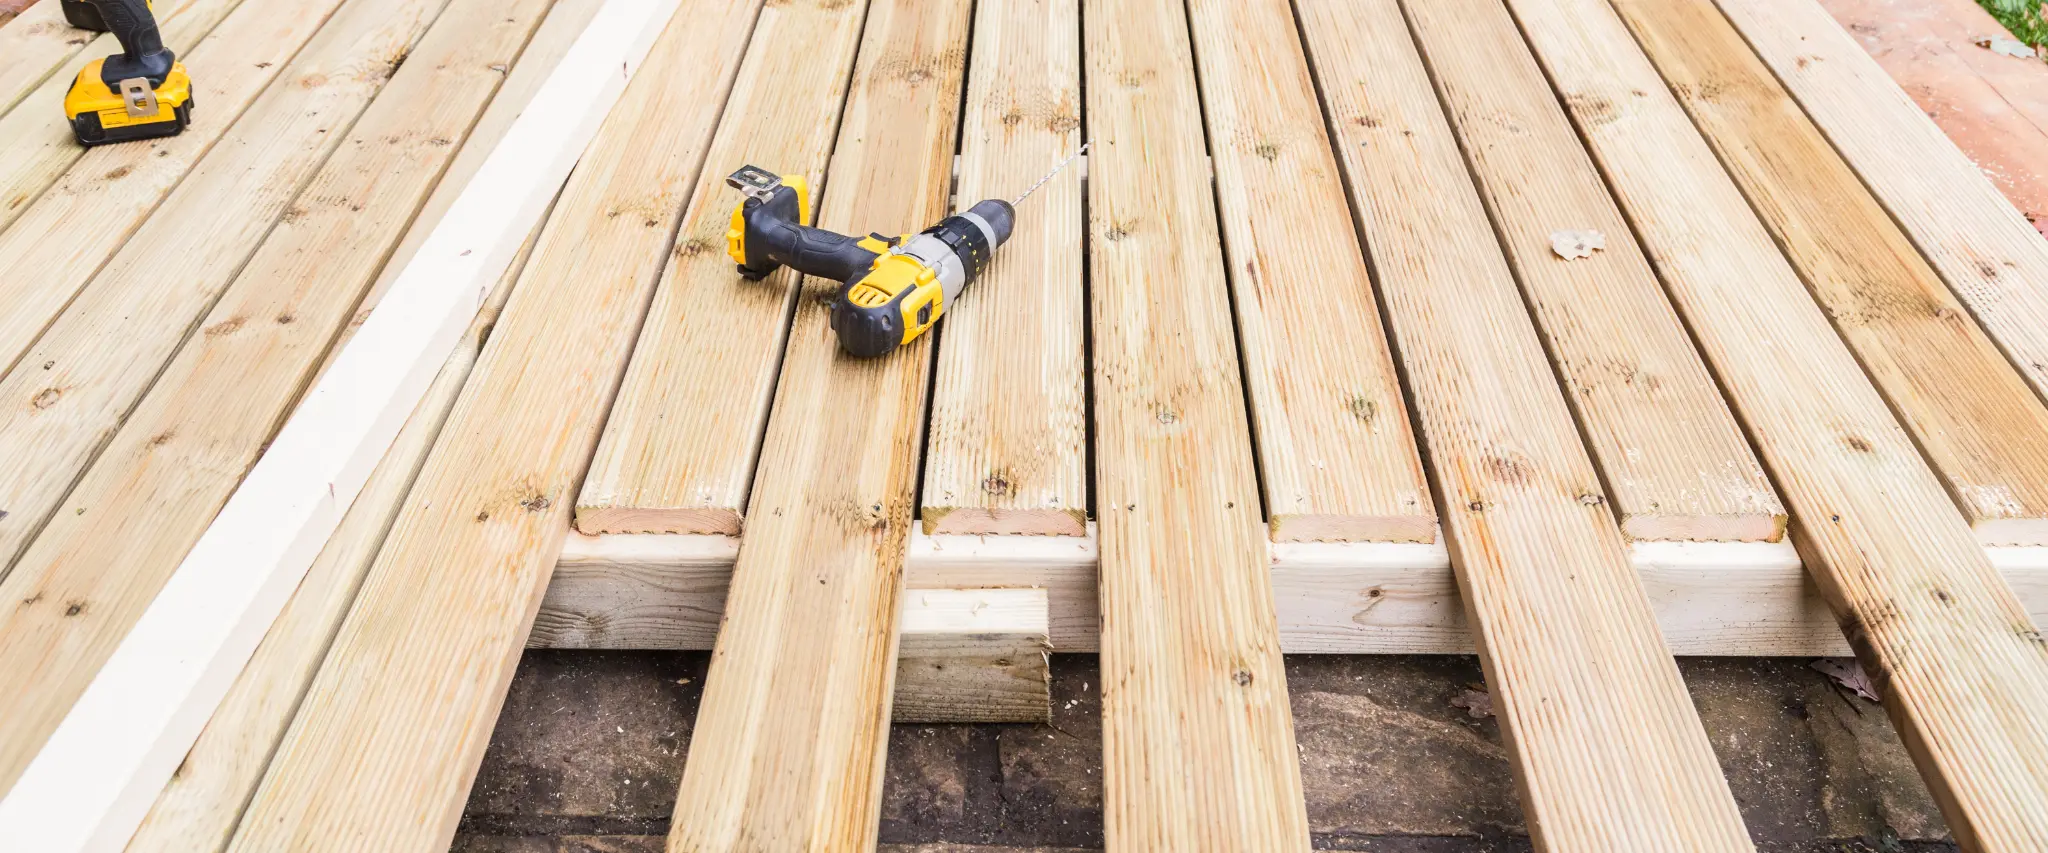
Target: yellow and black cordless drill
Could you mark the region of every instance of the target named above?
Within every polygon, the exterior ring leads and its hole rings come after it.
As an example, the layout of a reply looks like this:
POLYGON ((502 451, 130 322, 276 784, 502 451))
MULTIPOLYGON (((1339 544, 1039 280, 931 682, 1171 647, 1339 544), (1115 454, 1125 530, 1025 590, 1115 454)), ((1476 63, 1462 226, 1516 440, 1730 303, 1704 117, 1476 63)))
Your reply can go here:
POLYGON ((87 146, 176 135, 189 125, 193 103, 191 79, 172 51, 164 45, 157 24, 147 0, 62 0, 62 9, 72 25, 114 33, 123 52, 86 64, 65 97, 65 112, 78 142, 87 146))

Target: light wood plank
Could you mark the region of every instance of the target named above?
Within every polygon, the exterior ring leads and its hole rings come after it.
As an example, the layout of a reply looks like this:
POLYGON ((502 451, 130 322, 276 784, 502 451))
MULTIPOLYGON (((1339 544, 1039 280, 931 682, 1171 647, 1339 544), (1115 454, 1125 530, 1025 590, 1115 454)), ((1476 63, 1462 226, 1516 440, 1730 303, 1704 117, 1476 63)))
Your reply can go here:
POLYGON ((1828 14, 1812 0, 1729 0, 1721 8, 1906 232, 2039 395, 2048 396, 2048 308, 2048 242, 1828 14))
POLYGON ((2048 646, 1906 433, 1614 11, 1604 0, 1509 0, 1528 37, 1634 224, 1794 515, 1794 540, 1868 671, 1885 682, 1885 703, 1959 841, 1972 849, 2033 850, 2048 846, 2048 715, 2048 646))
MULTIPOLYGON (((1439 543, 1281 543, 1274 545, 1271 568, 1282 651, 1291 654, 1471 654, 1474 649, 1447 550, 1439 543)), ((713 536, 617 536, 569 538, 528 647, 707 650, 712 647, 738 543, 733 538, 713 536)), ((1650 597, 1667 642, 1678 656, 1846 656, 1852 652, 1791 543, 1638 542, 1630 545, 1630 558, 1650 597)), ((910 538, 904 581, 907 590, 963 588, 1043 588, 1049 597, 1051 641, 1057 651, 1091 653, 1099 649, 1096 540, 1086 537, 915 535, 910 538)), ((2037 622, 2048 619, 2048 547, 1987 547, 1986 552, 2037 622)))
MULTIPOLYGON (((261 152, 208 161, 38 346, 35 363, 0 382, 0 397, 23 401, 0 417, 0 493, 11 512, 0 524, 0 554, 23 553, 0 593, 27 604, 0 614, 0 676, 22 688, 0 695, 0 714, 13 722, 0 739, 0 787, 11 786, 173 572, 240 478, 304 379, 283 355, 297 348, 303 368, 329 343, 334 316, 352 308, 351 295, 321 292, 367 281, 382 250, 350 243, 358 230, 348 206, 375 203, 386 186, 376 170, 399 165, 363 143, 415 127, 426 118, 395 107, 360 129, 339 167, 322 184, 336 194, 304 207, 305 228, 282 226, 276 251, 229 305, 267 309, 216 318, 185 361, 166 374, 165 393, 138 415, 106 462, 81 482, 80 472, 115 432, 199 312, 231 282, 293 194, 263 188, 274 181, 296 190, 329 151, 317 129, 332 126, 298 113, 300 109, 334 109, 331 121, 346 121, 378 88, 357 83, 307 92, 304 105, 285 93, 270 123, 230 135, 228 153, 261 152), (270 381, 244 372, 271 359, 284 361, 270 381), (239 431, 260 433, 241 440, 240 452, 213 443, 239 431), (337 299, 322 333, 318 302, 337 299), (295 327, 299 302, 307 302, 309 330, 295 327), (309 270, 336 269, 335 279, 308 279, 309 270), (342 258, 300 254, 309 250, 342 251, 342 258), (246 206, 220 204, 222 197, 247 200, 246 206)), ((385 61, 389 50, 412 42, 439 10, 436 0, 358 0, 312 53, 306 73, 385 61)), ((414 73, 423 94, 451 99, 454 112, 438 119, 459 137, 499 80, 478 61, 468 75, 414 73)), ((394 216, 383 240, 394 240, 447 155, 421 137, 409 149, 421 162, 412 187, 392 181, 394 216)), ((504 57, 522 44, 538 10, 530 10, 505 47, 485 41, 484 57, 504 57)), ((440 38, 433 60, 455 59, 474 33, 440 38)))
POLYGON ((1526 48, 1514 31, 1498 28, 1448 28, 1433 22, 1468 13, 1470 2, 1413 6, 1414 28, 1472 170, 1595 461, 1624 534, 1635 540, 1779 541, 1785 532, 1786 513, 1626 222, 1526 48), (1564 259, 1554 249, 1551 236, 1561 230, 1601 232, 1606 248, 1580 259, 1564 259))
POLYGON ((1842 159, 1709 0, 1620 0, 1615 6, 1817 299, 1932 464, 1982 542, 1995 545, 2048 545, 2048 411, 1842 159))
POLYGON ((723 185, 729 171, 748 164, 812 178, 814 202, 844 100, 866 4, 834 0, 804 0, 765 7, 732 97, 736 108, 719 129, 648 317, 577 504, 577 528, 586 533, 738 533, 778 367, 797 276, 787 268, 758 283, 740 279, 725 249, 732 209, 742 197, 723 185))
MULTIPOLYGON (((1449 551, 1508 744, 1533 838, 1545 850, 1749 850, 1742 819, 1663 637, 1594 468, 1427 73, 1396 0, 1304 1, 1303 25, 1406 371, 1444 513, 1449 551)), ((1481 33, 1514 25, 1498 5, 1447 3, 1410 5, 1417 28, 1455 23, 1481 33)), ((1444 36, 1444 43, 1471 44, 1465 37, 1444 36)))
MULTIPOLYGON (((947 305, 940 337, 920 516, 926 533, 1018 533, 1078 536, 1085 533, 1087 502, 1086 468, 1082 184, 1077 166, 1037 190, 1020 211, 1016 231, 959 302, 947 305)), ((979 40, 996 48, 973 53, 957 192, 962 208, 988 197, 1013 198, 1037 179, 1032 165, 1061 163, 1080 148, 1080 28, 1078 0, 988 0, 977 5, 975 27, 979 40)))
MULTIPOLYGON (((120 52, 118 41, 110 34, 103 34, 26 95, 18 105, 0 115, 0 231, 4 229, 29 208, 31 202, 65 173, 87 150, 78 144, 68 123, 63 118, 65 96, 85 64, 120 52)), ((240 4, 241 0, 169 0, 155 6, 164 45, 182 58, 240 4)), ((203 120, 214 120, 210 113, 199 114, 203 120)), ((233 117, 223 116, 223 126, 233 117)))
MULTIPOLYGON (((846 357, 830 327, 826 300, 841 284, 804 277, 762 454, 762 464, 668 837, 669 851, 794 850, 872 850, 875 844, 894 674, 903 551, 911 526, 931 355, 929 336, 880 359, 846 357)), ((945 215, 965 69, 971 5, 967 0, 878 0, 871 4, 818 221, 826 229, 897 234, 919 230, 945 215)))
POLYGON ((1048 601, 1044 589, 940 589, 907 592, 900 627, 901 638, 891 712, 895 722, 991 722, 1050 723, 1048 601))
MULTIPOLYGON (((128 853, 218 851, 224 848, 390 527, 535 242, 530 238, 497 284, 428 391, 259 646, 127 846, 128 853)), ((409 231, 404 244, 416 245, 432 230, 597 9, 601 0, 558 0, 534 36, 409 231)), ((395 278, 413 254, 402 249, 386 264, 386 277, 395 278)), ((352 327, 345 329, 336 351, 354 335, 352 327)), ((380 294, 367 298, 361 312, 374 307, 380 294)))
POLYGON ((1180 0, 1113 0, 1091 4, 1084 15, 1087 118, 1092 139, 1089 180, 1090 250, 1103 691, 1104 817, 1108 850, 1210 851, 1306 849, 1309 837, 1284 671, 1279 649, 1251 440, 1203 134, 1188 23, 1180 0))
POLYGON ((0 112, 9 109, 95 39, 93 33, 70 27, 57 3, 42 3, 30 7, 0 27, 0 57, 7 58, 0 66, 0 112))
POLYGON ((693 184, 759 5, 690 0, 681 6, 572 177, 475 369, 260 786, 229 849, 257 851, 326 849, 345 846, 382 850, 446 850, 541 595, 568 527, 568 503, 592 449, 631 337, 652 292, 688 187, 693 184), (633 217, 603 215, 620 208, 642 211, 633 217))
MULTIPOLYGON (((307 130, 237 122, 238 117, 280 76, 291 81, 262 100, 288 103, 297 91, 313 96, 340 90, 357 91, 382 77, 336 61, 351 55, 348 39, 369 27, 360 13, 328 19, 344 0, 306 0, 302 3, 243 3, 185 59, 207 115, 176 137, 100 147, 79 154, 69 170, 0 235, 0 256, 10 259, 9 275, 0 278, 0 375, 11 375, 25 352, 205 156, 224 138, 231 140, 221 160, 259 161, 266 156, 285 156, 257 143, 276 134, 307 130), (328 22, 336 25, 315 43, 308 44, 328 22)), ((321 138, 339 140, 336 123, 280 114, 287 107, 271 106, 269 121, 300 121, 331 131, 321 138)), ((298 189, 294 182, 248 197, 251 204, 277 204, 298 189)), ((164 208, 167 214, 150 239, 160 240, 192 211, 164 208)), ((409 40, 381 45, 387 58, 399 54, 409 40)), ((16 556, 20 539, 0 550, 0 561, 16 556)), ((173 246, 180 253, 200 255, 203 245, 173 246)), ((23 522, 12 518, 0 522, 0 536, 23 522)), ((212 215, 226 215, 237 206, 212 204, 212 215)))
POLYGON ((1358 238, 1352 223, 1289 3, 1284 0, 1209 0, 1190 4, 1192 32, 1214 169, 1217 199, 1266 504, 1275 541, 1429 541, 1436 533, 1436 518, 1358 238))

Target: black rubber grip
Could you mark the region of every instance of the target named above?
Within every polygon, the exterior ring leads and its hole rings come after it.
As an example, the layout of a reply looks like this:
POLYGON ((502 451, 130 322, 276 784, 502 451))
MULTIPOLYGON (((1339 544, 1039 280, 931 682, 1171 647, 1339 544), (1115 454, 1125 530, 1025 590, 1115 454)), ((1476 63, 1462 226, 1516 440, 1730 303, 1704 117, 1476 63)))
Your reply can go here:
POLYGON ((102 65, 101 80, 118 95, 121 80, 139 77, 147 79, 152 88, 161 87, 175 64, 175 55, 164 46, 157 23, 145 0, 91 0, 108 30, 113 33, 121 45, 124 53, 107 58, 102 65))
POLYGON ((805 274, 842 282, 850 281, 869 269, 877 254, 859 245, 859 238, 799 224, 798 195, 792 187, 783 186, 774 190, 767 201, 748 199, 741 210, 745 225, 744 244, 746 260, 740 267, 741 274, 758 279, 785 265, 805 274))

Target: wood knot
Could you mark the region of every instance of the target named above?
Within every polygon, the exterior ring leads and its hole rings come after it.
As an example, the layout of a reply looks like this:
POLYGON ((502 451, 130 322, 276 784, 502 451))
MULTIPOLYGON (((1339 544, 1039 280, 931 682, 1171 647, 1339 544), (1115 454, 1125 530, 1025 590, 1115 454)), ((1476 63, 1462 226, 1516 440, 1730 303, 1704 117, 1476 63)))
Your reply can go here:
POLYGON ((56 404, 62 397, 62 389, 52 388, 46 388, 37 394, 31 401, 33 408, 40 410, 47 409, 56 404))
POLYGON ((981 486, 985 493, 992 496, 1006 496, 1011 494, 1013 485, 1009 479, 1001 472, 994 472, 983 480, 981 486))
POLYGON ((245 322, 245 318, 239 317, 234 317, 227 320, 208 326, 202 332, 209 337, 217 337, 234 333, 240 329, 245 322))
POLYGON ((530 512, 539 512, 548 509, 551 505, 550 500, 544 495, 535 495, 520 501, 520 506, 530 512))
POLYGON ((1605 500, 1604 496, 1594 493, 1586 493, 1578 496, 1577 500, 1580 504, 1588 506, 1597 506, 1603 504, 1605 500))
POLYGON ((1247 670, 1239 669, 1233 674, 1233 680, 1239 687, 1248 687, 1253 683, 1254 679, 1252 673, 1247 670))
POLYGON ((67 606, 63 616, 70 617, 75 617, 80 615, 86 610, 87 602, 83 600, 76 600, 67 603, 67 606))

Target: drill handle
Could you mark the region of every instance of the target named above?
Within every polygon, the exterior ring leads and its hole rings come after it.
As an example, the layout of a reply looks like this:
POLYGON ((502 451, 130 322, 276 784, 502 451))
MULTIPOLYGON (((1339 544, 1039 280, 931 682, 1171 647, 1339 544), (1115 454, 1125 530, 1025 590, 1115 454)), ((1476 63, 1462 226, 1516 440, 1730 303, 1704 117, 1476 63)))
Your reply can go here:
POLYGON ((843 282, 855 278, 872 265, 878 253, 862 245, 873 241, 800 224, 798 193, 792 187, 782 186, 774 190, 766 200, 751 198, 743 203, 741 216, 744 222, 744 260, 740 264, 740 272, 750 278, 759 279, 786 265, 803 274, 843 282))
POLYGON ((103 63, 101 77, 111 91, 120 92, 120 81, 136 77, 146 78, 154 88, 163 85, 175 62, 175 56, 163 43, 157 22, 146 0, 89 0, 98 10, 107 30, 114 34, 123 50, 121 54, 107 58, 103 63))

